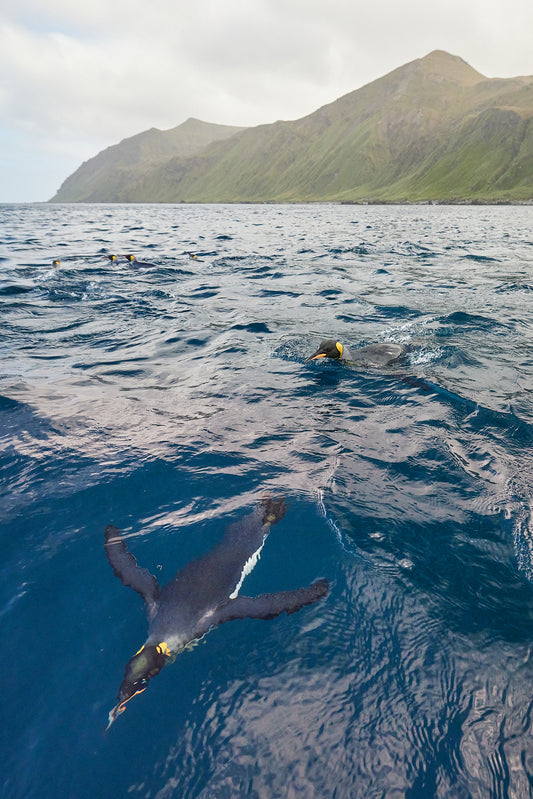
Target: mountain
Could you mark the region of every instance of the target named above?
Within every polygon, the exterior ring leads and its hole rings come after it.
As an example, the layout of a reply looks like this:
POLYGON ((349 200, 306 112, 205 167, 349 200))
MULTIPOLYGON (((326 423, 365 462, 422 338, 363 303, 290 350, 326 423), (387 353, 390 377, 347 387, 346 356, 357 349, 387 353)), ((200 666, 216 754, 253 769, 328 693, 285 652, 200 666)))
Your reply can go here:
POLYGON ((233 131, 231 135, 198 147, 195 152, 180 152, 167 157, 163 152, 157 161, 132 162, 127 180, 109 190, 109 178, 121 170, 107 169, 101 160, 97 172, 91 165, 115 148, 110 148, 86 163, 65 182, 52 201, 223 202, 264 202, 331 201, 368 202, 459 201, 521 201, 533 199, 533 77, 488 80, 459 57, 436 50, 327 105, 301 119, 233 131), (89 170, 91 175, 80 182, 80 171, 89 170))
POLYGON ((125 139, 118 144, 109 147, 84 163, 63 183, 52 202, 95 202, 102 201, 111 202, 128 201, 129 187, 152 170, 176 157, 188 157, 201 150, 211 143, 230 137, 245 128, 213 124, 191 118, 182 124, 170 130, 162 131, 154 128, 125 139))

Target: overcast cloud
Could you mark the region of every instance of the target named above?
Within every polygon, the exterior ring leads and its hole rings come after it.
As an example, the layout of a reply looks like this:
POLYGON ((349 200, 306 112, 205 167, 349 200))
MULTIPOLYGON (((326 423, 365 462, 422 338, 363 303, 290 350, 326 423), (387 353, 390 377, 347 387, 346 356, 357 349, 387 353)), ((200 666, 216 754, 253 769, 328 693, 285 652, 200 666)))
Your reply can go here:
POLYGON ((285 119, 297 119, 405 63, 439 48, 460 56, 488 78, 533 74, 533 0, 448 0, 440 5, 421 0, 372 0, 363 4, 348 0, 250 0, 96 0, 77 5, 70 0, 6 0, 0 14, 0 202, 49 200, 69 173, 106 146, 153 126, 164 129, 176 126, 191 116, 210 122, 249 126, 285 119))

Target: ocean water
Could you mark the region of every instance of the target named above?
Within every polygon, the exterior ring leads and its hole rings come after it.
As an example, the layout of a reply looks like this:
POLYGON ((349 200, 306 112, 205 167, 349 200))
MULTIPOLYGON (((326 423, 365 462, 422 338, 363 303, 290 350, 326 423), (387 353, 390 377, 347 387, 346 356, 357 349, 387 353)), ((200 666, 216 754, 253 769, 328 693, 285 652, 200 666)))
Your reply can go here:
POLYGON ((524 797, 533 795, 533 524, 531 513, 533 486, 533 209, 526 207, 194 205, 100 206, 31 205, 0 207, 0 441, 2 798, 111 797, 230 799, 234 797, 401 798, 524 797), (142 599, 116 579, 104 555, 104 527, 111 522, 123 530, 132 553, 162 581, 219 540, 226 526, 251 510, 266 492, 287 498, 287 516, 273 528, 257 565, 240 590, 248 595, 297 587, 324 576, 332 583, 327 600, 270 621, 242 620, 222 625, 164 669, 105 733, 126 663, 146 638, 142 599), (331 337, 351 346, 392 340, 410 345, 407 363, 392 369, 360 369, 326 360, 304 363, 322 339, 331 337), (153 266, 107 261, 106 253, 131 253, 153 266))

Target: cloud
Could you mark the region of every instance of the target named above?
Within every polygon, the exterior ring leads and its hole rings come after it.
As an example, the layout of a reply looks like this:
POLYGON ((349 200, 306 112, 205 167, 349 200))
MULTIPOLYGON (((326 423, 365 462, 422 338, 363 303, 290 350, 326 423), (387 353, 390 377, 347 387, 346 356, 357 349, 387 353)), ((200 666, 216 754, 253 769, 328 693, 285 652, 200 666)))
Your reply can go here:
POLYGON ((191 116, 219 123, 249 125, 299 117, 433 49, 444 49, 461 56, 484 74, 503 77, 532 72, 530 32, 533 28, 533 3, 529 0, 451 0, 438 6, 421 0, 375 0, 368 4, 356 4, 349 0, 198 0, 194 3, 177 0, 116 0, 74 4, 69 0, 20 0, 0 13, 0 112, 4 131, 19 134, 25 146, 56 161, 60 170, 72 161, 72 169, 105 146, 152 126, 169 129, 191 116))

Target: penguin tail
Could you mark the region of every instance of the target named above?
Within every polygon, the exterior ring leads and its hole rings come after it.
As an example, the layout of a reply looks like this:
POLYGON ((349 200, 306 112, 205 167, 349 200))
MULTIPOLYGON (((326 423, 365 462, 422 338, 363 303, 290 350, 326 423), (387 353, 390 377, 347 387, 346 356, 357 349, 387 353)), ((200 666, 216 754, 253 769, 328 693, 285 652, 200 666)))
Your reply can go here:
POLYGON ((263 523, 272 525, 275 524, 281 520, 287 511, 287 504, 284 497, 277 499, 273 499, 269 496, 265 496, 262 501, 263 511, 263 523))

